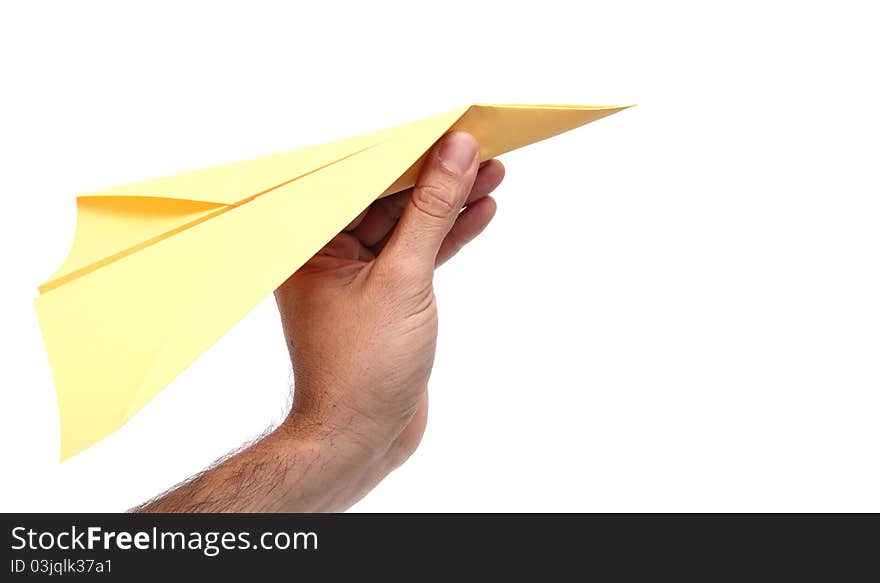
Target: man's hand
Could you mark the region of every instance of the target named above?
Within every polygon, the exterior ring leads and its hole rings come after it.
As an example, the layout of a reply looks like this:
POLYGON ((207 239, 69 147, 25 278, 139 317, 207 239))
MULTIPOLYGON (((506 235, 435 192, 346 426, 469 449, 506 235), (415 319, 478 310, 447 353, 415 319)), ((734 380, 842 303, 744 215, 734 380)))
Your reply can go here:
POLYGON ((427 385, 435 353, 438 316, 432 283, 434 268, 449 259, 485 228, 495 214, 495 201, 488 195, 503 179, 504 167, 494 159, 479 168, 479 147, 472 136, 458 132, 446 136, 426 157, 415 188, 375 202, 279 288, 275 293, 293 366, 295 380, 293 406, 284 423, 266 438, 140 510, 155 511, 321 511, 347 509, 413 453, 424 434, 428 408, 427 385))

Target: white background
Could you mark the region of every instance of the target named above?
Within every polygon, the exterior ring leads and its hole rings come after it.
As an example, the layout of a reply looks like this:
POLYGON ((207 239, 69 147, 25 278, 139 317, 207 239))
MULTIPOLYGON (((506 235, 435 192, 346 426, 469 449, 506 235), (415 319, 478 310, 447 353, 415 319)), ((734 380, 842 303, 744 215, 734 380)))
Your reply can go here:
POLYGON ((288 399, 289 367, 273 302, 266 300, 120 431, 62 465, 57 462, 59 436, 54 390, 32 304, 37 287, 65 258, 74 230, 74 194, 318 143, 417 119, 473 102, 639 103, 638 107, 504 157, 509 175, 498 193, 499 213, 485 234, 436 276, 442 328, 431 390, 431 419, 421 450, 354 509, 381 511, 880 511, 880 274, 880 232, 878 38, 871 2, 635 2, 438 2, 419 4, 335 3, 145 4, 140 10, 121 2, 5 3, 0 11, 0 172, 3 269, 0 304, 0 429, 2 436, 0 511, 123 510, 182 480, 281 418, 288 399))

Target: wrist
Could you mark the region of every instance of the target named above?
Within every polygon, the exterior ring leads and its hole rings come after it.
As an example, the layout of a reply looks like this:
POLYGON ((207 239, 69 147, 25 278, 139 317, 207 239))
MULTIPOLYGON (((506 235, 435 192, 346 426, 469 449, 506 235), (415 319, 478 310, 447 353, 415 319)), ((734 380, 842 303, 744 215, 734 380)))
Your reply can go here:
POLYGON ((345 510, 356 502, 384 477, 384 458, 382 450, 371 448, 350 437, 348 432, 334 431, 321 424, 308 423, 293 411, 287 418, 267 439, 279 457, 284 460, 286 470, 280 485, 279 511, 288 512, 336 512, 345 510))

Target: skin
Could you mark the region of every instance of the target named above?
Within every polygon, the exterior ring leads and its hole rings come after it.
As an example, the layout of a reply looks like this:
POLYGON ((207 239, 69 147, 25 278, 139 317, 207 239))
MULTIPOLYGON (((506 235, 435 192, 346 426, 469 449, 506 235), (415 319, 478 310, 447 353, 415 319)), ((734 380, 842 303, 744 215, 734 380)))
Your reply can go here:
POLYGON ((438 318, 432 282, 435 268, 448 260, 483 230, 495 215, 496 203, 489 194, 502 182, 505 168, 496 159, 479 166, 479 146, 471 135, 459 131, 445 136, 426 158, 414 189, 376 201, 274 292, 294 371, 293 407, 283 423, 265 436, 194 478, 134 510, 142 512, 314 512, 341 511, 349 508, 414 453, 425 430, 428 412, 428 382, 435 355, 438 318))

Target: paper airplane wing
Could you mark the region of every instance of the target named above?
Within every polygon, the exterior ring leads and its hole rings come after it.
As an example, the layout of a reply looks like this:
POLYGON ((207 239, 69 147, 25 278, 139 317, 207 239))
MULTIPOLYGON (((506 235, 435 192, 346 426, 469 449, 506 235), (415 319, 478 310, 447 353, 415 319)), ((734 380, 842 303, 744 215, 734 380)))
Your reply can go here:
POLYGON ((54 377, 61 420, 61 460, 74 455, 121 427, 185 368, 378 197, 403 190, 413 184, 422 157, 441 136, 452 129, 466 130, 479 139, 483 161, 617 112, 619 107, 476 105, 395 128, 322 145, 155 180, 146 181, 81 196, 77 200, 77 226, 73 247, 63 265, 39 289, 36 307, 54 377))

